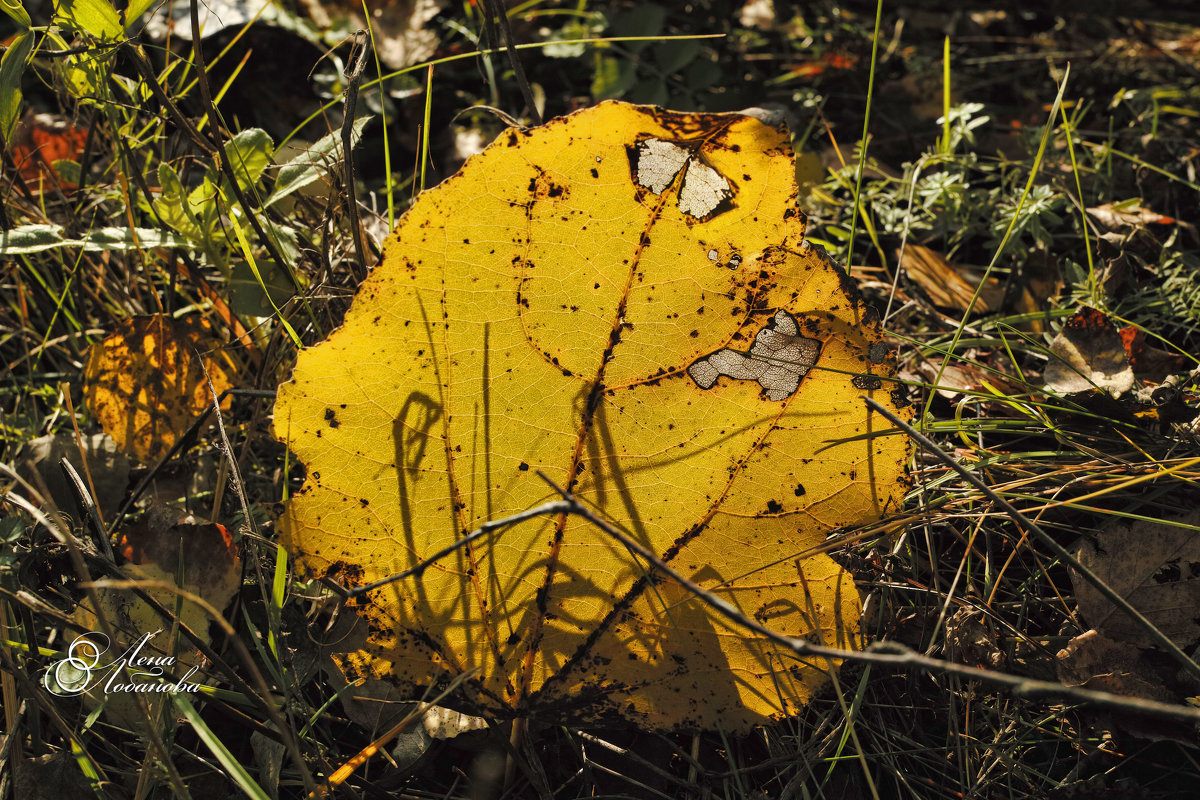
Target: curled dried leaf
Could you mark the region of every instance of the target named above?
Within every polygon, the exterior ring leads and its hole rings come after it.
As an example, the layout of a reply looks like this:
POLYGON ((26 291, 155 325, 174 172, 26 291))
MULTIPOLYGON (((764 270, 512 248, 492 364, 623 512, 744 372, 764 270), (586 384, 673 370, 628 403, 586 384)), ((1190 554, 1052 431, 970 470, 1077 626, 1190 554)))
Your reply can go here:
POLYGON ((1073 638, 1056 656, 1056 669, 1059 680, 1067 685, 1166 702, 1175 702, 1176 698, 1163 686, 1161 679, 1147 661, 1141 650, 1133 645, 1111 640, 1094 629, 1073 638))
POLYGON ((900 267, 908 277, 920 286, 935 306, 963 313, 969 306, 974 314, 983 314, 998 310, 1003 305, 1005 289, 996 278, 989 278, 972 306, 971 301, 975 294, 978 281, 969 282, 965 276, 970 275, 964 268, 952 265, 939 253, 927 247, 909 244, 900 254, 900 267))
POLYGON ((1045 370, 1045 385, 1048 390, 1062 394, 1068 394, 1099 389, 1118 397, 1133 387, 1134 375, 1121 335, 1103 312, 1086 306, 1070 318, 1052 342, 1050 349, 1052 357, 1045 370))

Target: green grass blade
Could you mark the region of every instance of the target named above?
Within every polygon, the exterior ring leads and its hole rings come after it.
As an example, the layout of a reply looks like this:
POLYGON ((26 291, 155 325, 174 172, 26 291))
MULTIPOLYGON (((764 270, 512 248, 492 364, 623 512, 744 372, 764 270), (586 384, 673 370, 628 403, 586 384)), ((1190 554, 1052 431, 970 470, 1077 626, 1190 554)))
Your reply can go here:
POLYGON ((198 736, 213 754, 229 776, 247 797, 257 800, 271 800, 270 796, 257 784, 241 764, 230 752, 203 720, 184 693, 170 695, 176 706, 196 731, 198 736))
POLYGON ((944 39, 943 50, 943 132, 941 144, 939 149, 942 154, 949 155, 952 149, 950 114, 951 96, 950 42, 950 38, 948 34, 944 39))
MULTIPOLYGON (((983 289, 1006 247, 1035 182, 1045 155, 1054 127, 1054 120, 1059 113, 1070 73, 1069 64, 1061 82, 1054 102, 1043 129, 1038 149, 1027 180, 1005 232, 962 315, 961 319, 948 350, 951 353, 955 353, 966 325, 966 321, 978 300, 983 289)), ((929 414, 936 393, 932 392, 927 397, 921 420, 923 426, 925 417, 929 414)), ((948 360, 943 360, 932 384, 940 385, 948 360)))
POLYGON ((284 603, 288 574, 288 558, 287 551, 280 545, 276 551, 276 559, 272 585, 269 627, 268 634, 268 645, 276 660, 280 659, 275 632, 282 630, 282 610, 284 603))
POLYGON ((386 105, 383 101, 383 92, 382 88, 383 72, 374 35, 374 26, 371 21, 372 17, 365 0, 362 3, 363 16, 367 23, 367 31, 375 64, 377 79, 380 83, 381 89, 381 116, 385 179, 385 192, 388 214, 388 229, 395 229, 395 211, 394 194, 395 188, 393 180, 390 141, 388 133, 388 116, 386 105))
POLYGON ((872 43, 872 51, 866 102, 854 193, 854 204, 847 247, 845 268, 849 270, 852 265, 852 255, 860 207, 861 190, 868 146, 869 127, 878 53, 878 47, 883 5, 882 0, 877 0, 877 4, 872 43))

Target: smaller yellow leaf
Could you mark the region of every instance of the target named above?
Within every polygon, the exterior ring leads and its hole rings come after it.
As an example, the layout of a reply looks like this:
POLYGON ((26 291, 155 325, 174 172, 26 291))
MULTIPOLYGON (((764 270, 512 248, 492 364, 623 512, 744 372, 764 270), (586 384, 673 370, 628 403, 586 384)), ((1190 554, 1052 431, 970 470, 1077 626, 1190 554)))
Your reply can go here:
POLYGON ((145 460, 157 460, 167 453, 179 438, 212 401, 203 373, 206 368, 218 393, 234 385, 234 366, 204 321, 176 320, 164 315, 131 318, 121 323, 115 331, 93 347, 85 373, 85 399, 91 412, 122 450, 145 460))

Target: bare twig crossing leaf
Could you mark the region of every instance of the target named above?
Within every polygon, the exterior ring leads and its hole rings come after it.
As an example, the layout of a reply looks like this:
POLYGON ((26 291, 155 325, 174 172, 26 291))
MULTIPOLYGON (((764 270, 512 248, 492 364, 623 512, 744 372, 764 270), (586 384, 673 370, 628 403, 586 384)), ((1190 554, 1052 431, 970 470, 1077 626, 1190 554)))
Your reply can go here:
MULTIPOLYGON (((305 570, 359 585, 409 568, 483 523, 539 505, 551 496, 538 471, 610 519, 690 579, 775 630, 849 648, 858 642, 859 597, 852 580, 824 551, 831 529, 878 519, 899 497, 908 445, 858 399, 863 393, 891 406, 895 362, 844 272, 805 240, 787 133, 746 116, 687 114, 607 102, 529 131, 510 130, 443 185, 424 193, 404 218, 339 331, 298 359, 293 382, 280 388, 274 425, 308 469, 308 479, 281 521, 284 539, 305 570)), ((479 668, 455 700, 465 711, 589 722, 621 716, 652 727, 744 729, 802 706, 832 667, 751 638, 582 520, 562 515, 524 521, 492 539, 470 544, 415 576, 370 592, 361 610, 372 630, 365 648, 341 660, 349 676, 387 677, 415 692, 479 668)))

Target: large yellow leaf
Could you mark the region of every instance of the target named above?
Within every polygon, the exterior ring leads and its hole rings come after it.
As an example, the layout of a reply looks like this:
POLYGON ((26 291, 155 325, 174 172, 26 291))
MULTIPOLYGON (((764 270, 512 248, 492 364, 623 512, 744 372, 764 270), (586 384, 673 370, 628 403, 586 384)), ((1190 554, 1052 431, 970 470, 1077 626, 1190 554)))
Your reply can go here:
MULTIPOLYGON (((885 420, 866 413, 860 394, 890 404, 892 366, 878 329, 842 270, 805 240, 787 134, 747 116, 686 114, 609 102, 528 131, 511 130, 444 184, 421 195, 387 244, 385 259, 362 288, 340 331, 299 357, 292 383, 280 387, 274 426, 308 469, 308 479, 282 519, 282 537, 307 571, 359 584, 406 569, 477 526, 555 497, 536 470, 599 510, 700 585, 786 634, 853 648, 858 640, 859 596, 850 577, 822 549, 831 529, 877 519, 897 500, 907 448, 885 420)), ((831 664, 801 661, 736 629, 675 584, 650 574, 626 549, 577 518, 539 518, 457 552, 418 576, 372 592, 361 610, 372 630, 366 648, 342 660, 350 676, 388 677, 411 688, 441 685, 465 669, 481 669, 460 703, 487 714, 584 721, 622 716, 652 727, 741 729, 796 710, 823 681, 831 664)))

